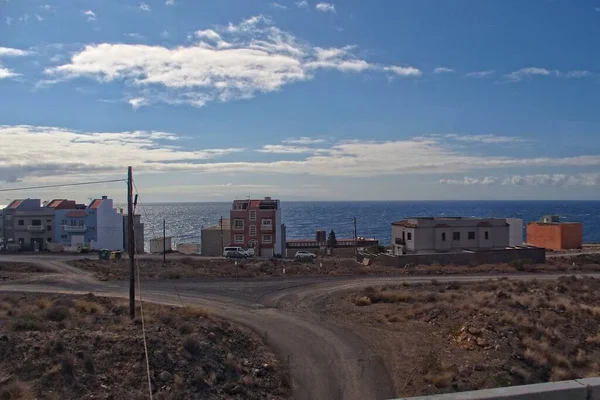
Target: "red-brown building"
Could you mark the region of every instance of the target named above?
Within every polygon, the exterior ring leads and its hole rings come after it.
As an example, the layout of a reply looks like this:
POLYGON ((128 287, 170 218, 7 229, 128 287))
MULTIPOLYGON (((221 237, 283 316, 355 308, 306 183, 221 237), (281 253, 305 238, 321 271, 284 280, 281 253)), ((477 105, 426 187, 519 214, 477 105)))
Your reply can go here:
POLYGON ((538 222, 527 223, 527 243, 534 246, 553 250, 574 249, 581 248, 583 244, 583 229, 581 223, 573 222, 559 222, 557 218, 552 218, 546 217, 538 222))
POLYGON ((264 257, 285 256, 285 227, 281 221, 281 212, 280 201, 266 196, 263 200, 234 200, 230 214, 231 233, 230 242, 230 246, 237 246, 245 248, 254 248, 255 255, 264 257))

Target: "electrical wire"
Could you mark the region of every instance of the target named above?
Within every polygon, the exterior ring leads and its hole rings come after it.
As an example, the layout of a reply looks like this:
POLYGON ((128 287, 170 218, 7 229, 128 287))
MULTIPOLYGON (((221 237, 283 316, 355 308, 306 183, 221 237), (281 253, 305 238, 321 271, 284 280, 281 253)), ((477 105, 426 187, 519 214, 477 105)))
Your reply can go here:
POLYGON ((25 190, 29 190, 51 188, 64 187, 77 186, 98 184, 107 183, 122 182, 126 182, 126 179, 115 179, 111 180, 94 181, 58 184, 50 185, 32 186, 28 187, 12 188, 0 189, 0 192, 20 191, 25 190))

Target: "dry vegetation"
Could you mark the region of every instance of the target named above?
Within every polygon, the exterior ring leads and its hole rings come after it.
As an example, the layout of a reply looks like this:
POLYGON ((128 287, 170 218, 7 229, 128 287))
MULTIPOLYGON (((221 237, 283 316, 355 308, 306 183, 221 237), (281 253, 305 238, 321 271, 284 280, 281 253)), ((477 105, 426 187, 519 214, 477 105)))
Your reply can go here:
POLYGON ((24 263, 14 262, 0 262, 0 281, 12 280, 21 278, 32 274, 33 273, 48 273, 50 272, 38 266, 24 263))
POLYGON ((362 292, 344 296, 344 301, 334 306, 333 313, 338 319, 360 321, 377 347, 382 347, 388 364, 393 372, 398 395, 421 395, 563 380, 600 375, 600 279, 565 277, 553 281, 511 281, 507 279, 477 283, 423 284, 376 288, 368 287, 362 292))
MULTIPOLYGON (((273 259, 250 259, 237 261, 222 259, 210 259, 195 257, 169 257, 165 266, 160 259, 139 259, 141 277, 148 279, 188 279, 214 277, 246 278, 280 276, 340 276, 363 275, 398 276, 427 275, 488 274, 505 274, 548 272, 563 273, 600 272, 600 255, 587 255, 559 259, 550 259, 547 264, 532 264, 526 260, 513 262, 506 264, 482 264, 469 266, 441 265, 437 264, 427 265, 420 265, 403 268, 375 265, 365 266, 352 259, 326 258, 302 262, 273 259)), ((84 270, 92 271, 99 280, 126 280, 129 276, 127 260, 113 261, 103 261, 88 259, 69 261, 71 265, 84 270)))
MULTIPOLYGON (((21 294, 7 294, 0 297, 0 399, 146 399, 148 395, 145 358, 141 335, 140 319, 130 320, 125 301, 92 296, 80 296, 21 294)), ((204 310, 196 308, 178 308, 145 304, 144 308, 152 385, 155 399, 176 399, 191 398, 214 399, 283 399, 290 395, 290 383, 286 368, 279 366, 274 356, 257 337, 247 330, 207 315, 204 310)))

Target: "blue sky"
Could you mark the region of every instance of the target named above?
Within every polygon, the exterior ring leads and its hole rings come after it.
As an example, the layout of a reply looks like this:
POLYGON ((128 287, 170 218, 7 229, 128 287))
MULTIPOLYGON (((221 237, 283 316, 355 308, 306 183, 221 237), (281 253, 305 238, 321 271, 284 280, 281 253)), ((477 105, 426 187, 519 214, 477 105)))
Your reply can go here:
MULTIPOLYGON (((173 0, 104 2, 0 0, 0 177, 4 188, 123 177, 127 165, 134 165, 136 184, 146 201, 228 201, 237 197, 272 195, 289 200, 539 199, 596 199, 600 193, 600 52, 600 1, 400 1, 258 1, 236 0, 198 1, 173 0)), ((83 199, 104 193, 122 199, 123 189, 120 185, 13 193, 9 196, 72 197, 83 199)))

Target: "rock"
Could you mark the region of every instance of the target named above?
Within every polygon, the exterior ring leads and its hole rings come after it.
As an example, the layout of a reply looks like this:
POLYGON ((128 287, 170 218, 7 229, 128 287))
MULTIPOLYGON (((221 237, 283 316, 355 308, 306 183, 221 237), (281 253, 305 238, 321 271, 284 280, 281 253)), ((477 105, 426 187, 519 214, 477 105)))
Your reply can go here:
POLYGON ((500 345, 496 345, 495 348, 496 351, 499 351, 500 349, 500 345))
POLYGON ((232 395, 234 395, 242 393, 243 389, 241 386, 233 384, 229 385, 227 385, 224 387, 224 391, 229 394, 232 395))
POLYGON ((477 335, 481 334, 481 330, 477 328, 473 327, 469 327, 468 329, 469 333, 471 333, 473 335, 477 335))
POLYGON ((4 334, 0 334, 0 341, 8 341, 9 339, 9 337, 8 336, 4 334))
POLYGON ((462 366, 458 367, 458 370, 459 374, 467 374, 470 370, 469 366, 468 365, 466 366, 462 366))
POLYGON ((489 342, 485 339, 481 338, 477 338, 476 342, 478 346, 483 347, 484 347, 488 346, 489 342))
POLYGON ((159 376, 159 379, 163 382, 168 382, 171 380, 172 376, 168 371, 162 371, 159 376))
POLYGON ((474 369, 476 371, 484 371, 485 369, 485 367, 483 365, 479 364, 475 364, 474 369))
POLYGON ((243 360, 242 364, 244 367, 248 367, 251 366, 251 362, 249 360, 245 359, 246 360, 243 360))

